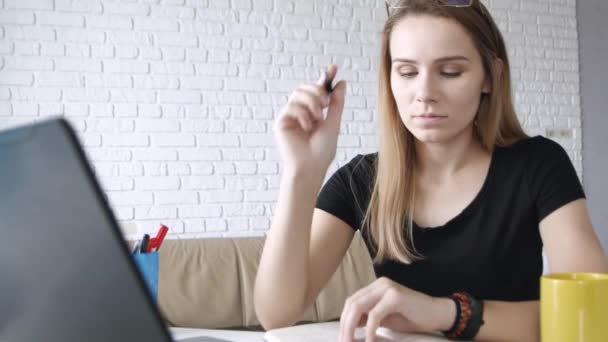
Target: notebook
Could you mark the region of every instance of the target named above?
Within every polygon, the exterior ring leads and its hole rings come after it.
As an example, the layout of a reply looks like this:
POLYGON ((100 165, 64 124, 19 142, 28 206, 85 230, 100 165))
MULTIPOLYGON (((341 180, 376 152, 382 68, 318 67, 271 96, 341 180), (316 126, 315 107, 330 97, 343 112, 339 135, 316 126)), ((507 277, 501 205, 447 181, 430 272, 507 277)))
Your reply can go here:
MULTIPOLYGON (((327 322, 323 323, 303 324, 285 328, 270 330, 264 335, 264 342, 316 342, 337 341, 339 336, 339 322, 327 322)), ((445 342, 449 340, 437 335, 405 334, 396 332, 383 328, 379 328, 376 332, 376 342, 445 342)), ((364 342, 365 338, 365 332, 364 328, 358 328, 355 332, 355 342, 364 342)))
MULTIPOLYGON (((39 341, 87 341, 91 342, 126 341, 171 342, 170 335, 132 260, 115 218, 96 179, 74 132, 66 120, 57 118, 0 132, 0 258, 0 341, 22 342, 39 341)), ((223 341, 219 339, 199 337, 188 341, 223 341)))

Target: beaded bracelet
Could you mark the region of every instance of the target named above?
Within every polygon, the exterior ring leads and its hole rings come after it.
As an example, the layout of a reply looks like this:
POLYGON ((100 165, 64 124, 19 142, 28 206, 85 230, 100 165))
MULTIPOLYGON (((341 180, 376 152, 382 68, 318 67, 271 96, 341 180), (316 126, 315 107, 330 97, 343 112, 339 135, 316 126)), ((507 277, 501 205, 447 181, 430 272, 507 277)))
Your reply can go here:
POLYGON ((483 302, 476 299, 466 292, 457 292, 449 297, 455 302, 457 311, 455 322, 451 328, 447 331, 442 332, 447 338, 461 340, 466 340, 473 339, 477 334, 480 328, 484 323, 483 318, 483 302))

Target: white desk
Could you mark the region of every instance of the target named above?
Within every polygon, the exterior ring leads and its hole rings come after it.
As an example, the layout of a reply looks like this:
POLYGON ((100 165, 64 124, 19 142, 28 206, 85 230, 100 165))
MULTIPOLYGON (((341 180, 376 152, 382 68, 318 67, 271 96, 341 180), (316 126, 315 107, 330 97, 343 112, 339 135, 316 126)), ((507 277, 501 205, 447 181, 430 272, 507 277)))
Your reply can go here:
POLYGON ((174 339, 177 340, 187 338, 205 336, 213 337, 227 340, 235 342, 250 342, 263 341, 264 332, 246 331, 230 330, 208 329, 177 328, 171 326, 170 332, 174 339))

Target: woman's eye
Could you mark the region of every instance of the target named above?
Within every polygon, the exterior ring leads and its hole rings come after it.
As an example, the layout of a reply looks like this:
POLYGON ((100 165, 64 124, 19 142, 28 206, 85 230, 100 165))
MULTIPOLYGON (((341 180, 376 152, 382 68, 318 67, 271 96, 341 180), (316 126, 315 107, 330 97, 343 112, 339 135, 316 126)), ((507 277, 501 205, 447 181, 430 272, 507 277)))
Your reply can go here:
POLYGON ((446 77, 453 78, 459 77, 462 73, 463 72, 441 72, 442 75, 446 77))
POLYGON ((399 72, 399 75, 403 77, 410 78, 411 78, 417 75, 419 73, 415 72, 399 72))

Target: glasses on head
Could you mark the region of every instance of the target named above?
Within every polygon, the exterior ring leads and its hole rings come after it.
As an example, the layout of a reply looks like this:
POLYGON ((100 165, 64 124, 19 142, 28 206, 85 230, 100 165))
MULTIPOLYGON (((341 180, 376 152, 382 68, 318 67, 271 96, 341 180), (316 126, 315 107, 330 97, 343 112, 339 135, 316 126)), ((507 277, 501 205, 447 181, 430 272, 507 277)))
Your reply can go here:
MULTIPOLYGON (((391 15, 395 10, 410 7, 406 5, 408 1, 398 0, 385 0, 387 15, 391 15)), ((454 7, 469 7, 473 4, 473 0, 434 0, 440 3, 445 6, 454 7)), ((434 1, 430 0, 428 1, 434 1)))

